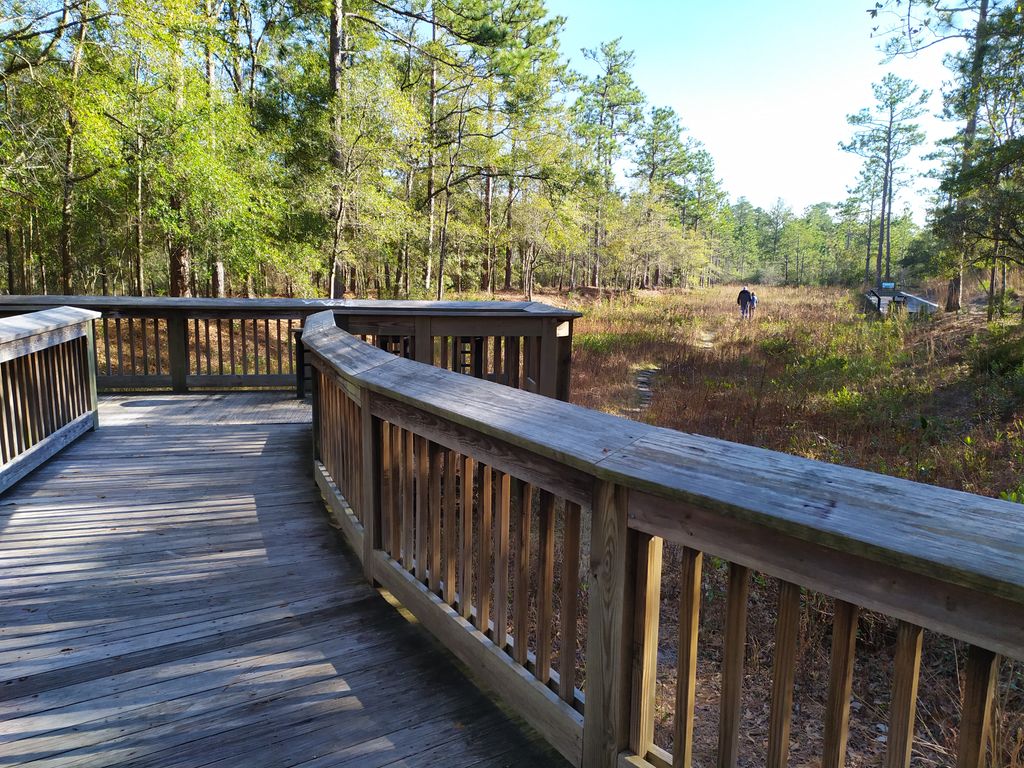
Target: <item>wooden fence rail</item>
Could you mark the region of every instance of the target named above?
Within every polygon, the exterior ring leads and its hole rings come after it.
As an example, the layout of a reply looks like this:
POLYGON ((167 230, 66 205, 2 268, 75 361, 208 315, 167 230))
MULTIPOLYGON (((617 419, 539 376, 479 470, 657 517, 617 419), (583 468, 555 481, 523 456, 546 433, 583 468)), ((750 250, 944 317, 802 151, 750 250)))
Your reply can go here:
POLYGON ((511 386, 568 400, 572 321, 579 314, 533 302, 443 302, 288 299, 179 299, 175 298, 0 296, 0 316, 67 304, 97 311, 101 315, 94 321, 95 357, 100 391, 158 389, 186 392, 192 389, 228 389, 244 387, 296 388, 305 392, 305 372, 293 340, 308 314, 331 309, 338 325, 364 340, 398 355, 511 386))
POLYGON ((859 614, 865 608, 899 620, 889 713, 886 766, 908 766, 913 735, 923 627, 970 643, 956 765, 980 768, 985 757, 1000 655, 1024 659, 1024 516, 1019 505, 640 424, 392 356, 337 327, 330 312, 309 317, 302 337, 314 367, 314 441, 316 478, 342 530, 362 559, 366 577, 390 590, 412 613, 576 766, 691 766, 702 572, 705 555, 729 562, 719 718, 718 766, 735 766, 739 760, 749 586, 754 575, 779 582, 767 765, 787 765, 792 717, 796 637, 801 601, 818 592, 835 599, 822 766, 844 765, 859 614), (663 545, 667 540, 683 547, 677 589, 678 634, 673 751, 653 744, 663 545), (580 557, 589 554, 581 583, 580 557))
POLYGON ((0 493, 80 435, 97 426, 97 399, 91 322, 99 316, 96 312, 69 307, 62 307, 0 320, 0 493))

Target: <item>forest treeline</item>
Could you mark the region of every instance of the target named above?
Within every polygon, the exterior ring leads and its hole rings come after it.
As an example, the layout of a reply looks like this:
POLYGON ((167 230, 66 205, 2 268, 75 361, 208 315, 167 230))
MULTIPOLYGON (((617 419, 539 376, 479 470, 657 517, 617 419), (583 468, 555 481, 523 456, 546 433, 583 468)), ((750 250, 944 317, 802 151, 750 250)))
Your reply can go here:
POLYGON ((899 197, 910 179, 905 160, 925 141, 915 123, 927 96, 910 82, 886 75, 875 87, 876 103, 850 115, 850 138, 843 148, 864 158, 863 171, 847 199, 792 212, 781 199, 768 210, 731 198, 716 176, 714 159, 671 108, 651 105, 632 77, 634 54, 614 40, 585 51, 581 71, 572 71, 558 45, 563 19, 550 16, 542 1, 458 0, 66 0, 1 0, 0 212, 5 260, 0 285, 7 292, 203 295, 361 295, 441 298, 447 290, 521 290, 530 295, 535 285, 640 287, 697 285, 736 279, 795 284, 875 281, 905 269, 954 277, 980 263, 995 268, 1018 260, 1016 203, 1016 101, 1021 71, 1021 14, 992 0, 971 0, 954 19, 928 0, 894 4, 892 11, 928 21, 890 36, 893 55, 912 50, 930 35, 962 35, 965 53, 950 60, 957 84, 945 100, 960 129, 944 146, 945 178, 930 228, 918 232, 899 197))

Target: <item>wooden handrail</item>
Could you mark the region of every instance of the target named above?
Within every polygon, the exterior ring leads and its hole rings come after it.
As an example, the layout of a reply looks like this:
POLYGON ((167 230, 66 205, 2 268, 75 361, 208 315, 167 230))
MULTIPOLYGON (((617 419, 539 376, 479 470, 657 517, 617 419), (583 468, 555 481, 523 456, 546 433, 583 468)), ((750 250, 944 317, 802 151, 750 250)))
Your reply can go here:
MULTIPOLYGON (((319 375, 314 420, 317 442, 319 483, 364 562, 368 577, 385 585, 451 648, 499 690, 576 765, 613 766, 630 754, 634 764, 663 764, 669 757, 651 743, 652 689, 658 611, 648 609, 660 601, 660 540, 676 541, 698 557, 683 575, 700 584, 699 554, 708 553, 732 562, 723 685, 742 685, 746 582, 751 569, 836 598, 831 725, 826 726, 826 765, 845 751, 846 723, 858 608, 892 615, 908 627, 926 627, 969 642, 978 652, 1024 658, 1024 516, 1019 505, 634 422, 396 358, 337 328, 329 312, 308 318, 303 339, 319 375), (505 628, 476 616, 477 602, 462 601, 447 582, 471 562, 453 549, 443 563, 429 553, 435 541, 448 548, 448 523, 483 514, 483 501, 460 497, 457 488, 473 488, 481 499, 500 499, 477 473, 479 467, 521 484, 518 541, 529 541, 531 523, 548 532, 552 513, 523 500, 527 490, 556 498, 567 514, 576 506, 591 515, 586 697, 557 698, 563 687, 548 672, 543 642, 532 656, 516 634, 528 626, 515 624, 508 643, 505 628), (323 418, 326 401, 331 413, 347 412, 347 422, 323 418)), ((918 654, 901 655, 901 687, 893 723, 912 723, 918 654)), ((782 765, 788 744, 787 680, 783 673, 773 704, 773 754, 782 765)), ((738 736, 738 696, 723 692, 720 752, 728 758, 738 736)), ((968 765, 987 729, 985 711, 967 711, 982 724, 961 734, 961 765, 968 765)), ((698 592, 684 588, 680 627, 695 627, 698 592)), ((481 550, 480 563, 497 556, 497 573, 510 566, 497 537, 509 520, 497 524, 495 549, 481 550)), ((996 665, 977 663, 973 690, 985 689, 996 665)), ((791 622, 800 592, 789 588, 780 621, 791 622)), ((692 680, 680 670, 680 702, 692 704, 692 680)), ((680 659, 693 659, 696 632, 681 638, 680 659)), ((890 745, 897 766, 906 743, 890 745)), ((542 544, 537 572, 549 574, 542 544)), ((988 706, 981 695, 969 707, 988 706)), ((538 612, 547 597, 537 595, 538 612)), ((907 727, 894 729, 906 740, 907 727)))
POLYGON ((534 302, 453 302, 281 299, 233 299, 78 296, 0 296, 0 315, 70 304, 98 311, 102 315, 94 324, 99 389, 104 390, 170 389, 182 393, 197 388, 223 389, 265 387, 305 389, 304 369, 292 338, 310 313, 332 310, 338 326, 394 353, 483 377, 501 365, 498 357, 516 360, 516 366, 508 366, 501 382, 568 400, 571 333, 572 321, 580 314, 534 302))
POLYGON ((79 436, 98 425, 97 395, 91 323, 99 313, 74 307, 61 307, 0 320, 0 493, 5 490, 79 436))

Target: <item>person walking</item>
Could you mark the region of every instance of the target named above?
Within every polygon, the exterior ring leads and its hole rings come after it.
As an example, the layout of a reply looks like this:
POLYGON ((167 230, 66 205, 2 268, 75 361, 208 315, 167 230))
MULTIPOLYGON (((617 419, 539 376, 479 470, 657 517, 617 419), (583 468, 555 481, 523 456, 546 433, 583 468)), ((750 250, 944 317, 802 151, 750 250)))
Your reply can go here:
POLYGON ((758 304, 758 298, 755 292, 751 290, 750 295, 750 300, 748 310, 748 318, 753 320, 758 304))
POLYGON ((745 285, 738 294, 737 303, 739 306, 741 319, 748 319, 750 309, 751 293, 745 285))

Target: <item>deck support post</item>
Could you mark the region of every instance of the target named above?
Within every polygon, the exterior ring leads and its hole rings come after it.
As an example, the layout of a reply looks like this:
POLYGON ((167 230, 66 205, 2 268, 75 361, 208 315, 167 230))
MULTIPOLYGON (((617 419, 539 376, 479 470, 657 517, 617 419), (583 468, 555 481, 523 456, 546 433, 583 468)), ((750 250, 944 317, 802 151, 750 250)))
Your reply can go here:
POLYGON ((582 764, 588 768, 616 768, 620 751, 628 748, 630 740, 634 614, 633 586, 635 582, 637 548, 635 544, 636 533, 629 530, 627 517, 628 489, 606 481, 598 481, 595 488, 592 527, 587 648, 587 703, 584 719, 582 764))

